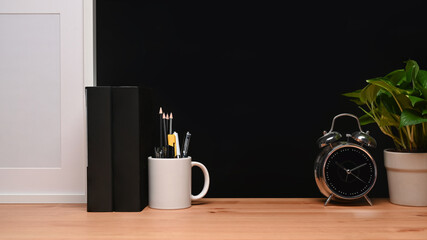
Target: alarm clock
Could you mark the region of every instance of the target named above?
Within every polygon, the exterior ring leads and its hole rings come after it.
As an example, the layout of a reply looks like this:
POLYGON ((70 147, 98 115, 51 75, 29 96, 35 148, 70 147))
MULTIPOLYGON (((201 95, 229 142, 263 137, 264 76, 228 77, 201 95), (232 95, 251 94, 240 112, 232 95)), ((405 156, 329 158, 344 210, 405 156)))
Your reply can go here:
POLYGON ((327 198, 325 206, 332 200, 339 201, 349 201, 364 198, 372 207, 372 203, 367 195, 373 187, 377 178, 377 169, 375 161, 369 152, 364 147, 370 147, 375 148, 377 144, 374 138, 369 135, 369 131, 365 132, 361 128, 359 120, 356 116, 348 113, 344 113, 338 115, 333 118, 331 127, 329 132, 324 131, 322 136, 317 141, 318 146, 322 149, 315 162, 314 167, 314 174, 317 186, 322 194, 327 198), (351 134, 346 134, 346 140, 342 140, 342 135, 338 132, 334 130, 334 124, 336 119, 344 116, 356 118, 359 130, 351 134))

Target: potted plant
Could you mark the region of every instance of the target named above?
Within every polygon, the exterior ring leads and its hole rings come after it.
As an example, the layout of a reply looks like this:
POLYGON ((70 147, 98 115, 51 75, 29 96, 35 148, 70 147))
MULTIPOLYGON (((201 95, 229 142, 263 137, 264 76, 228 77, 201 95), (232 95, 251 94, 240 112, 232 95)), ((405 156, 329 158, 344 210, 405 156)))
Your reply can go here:
POLYGON ((362 125, 373 123, 377 124, 381 131, 392 139, 395 145, 395 149, 384 149, 384 161, 387 171, 390 199, 391 202, 396 204, 414 206, 427 206, 427 71, 419 69, 417 62, 413 60, 408 60, 404 69, 395 70, 383 77, 379 77, 367 80, 367 85, 362 89, 353 92, 342 94, 358 105, 361 110, 365 113, 360 119, 362 125))

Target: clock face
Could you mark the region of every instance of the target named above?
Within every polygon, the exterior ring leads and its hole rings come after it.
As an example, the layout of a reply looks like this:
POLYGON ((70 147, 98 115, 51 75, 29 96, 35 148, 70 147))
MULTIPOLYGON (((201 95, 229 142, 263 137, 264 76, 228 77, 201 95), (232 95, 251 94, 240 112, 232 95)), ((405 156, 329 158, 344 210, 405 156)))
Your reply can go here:
POLYGON ((339 197, 348 198, 358 198, 370 191, 374 184, 376 179, 376 167, 374 162, 368 153, 357 147, 347 146, 336 149, 325 162, 324 173, 326 183, 332 192, 339 197))

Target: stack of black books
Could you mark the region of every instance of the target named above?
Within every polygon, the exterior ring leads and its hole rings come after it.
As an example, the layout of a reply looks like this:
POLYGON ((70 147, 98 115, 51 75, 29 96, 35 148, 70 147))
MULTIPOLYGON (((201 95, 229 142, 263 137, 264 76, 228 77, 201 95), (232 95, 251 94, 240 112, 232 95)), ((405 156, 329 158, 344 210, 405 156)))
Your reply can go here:
POLYGON ((153 112, 151 90, 140 87, 86 87, 88 138, 87 196, 87 212, 106 212, 110 211, 131 212, 140 211, 148 204, 148 184, 147 159, 152 148, 153 112))

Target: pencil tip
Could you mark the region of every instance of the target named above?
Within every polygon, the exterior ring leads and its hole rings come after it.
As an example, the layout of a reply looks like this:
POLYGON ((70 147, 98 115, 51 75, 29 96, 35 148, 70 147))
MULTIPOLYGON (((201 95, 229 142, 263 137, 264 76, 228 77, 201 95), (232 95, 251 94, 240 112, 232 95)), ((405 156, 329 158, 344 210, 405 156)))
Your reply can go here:
POLYGON ((170 115, 170 119, 173 119, 173 115, 171 111, 170 115))
POLYGON ((165 117, 165 113, 163 113, 162 116, 163 119, 167 118, 165 117))
POLYGON ((166 115, 166 119, 168 120, 169 119, 169 115, 167 113, 166 115))
POLYGON ((159 114, 162 114, 162 112, 163 114, 162 107, 160 107, 159 112, 159 114))

